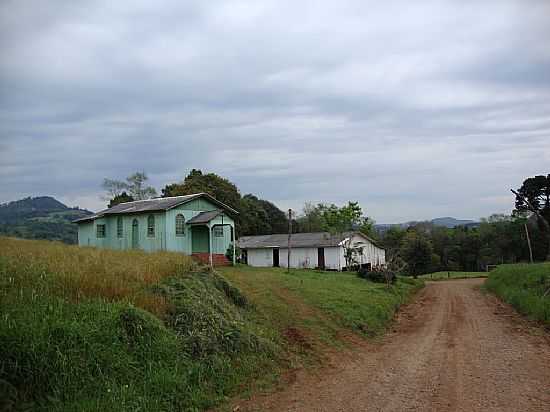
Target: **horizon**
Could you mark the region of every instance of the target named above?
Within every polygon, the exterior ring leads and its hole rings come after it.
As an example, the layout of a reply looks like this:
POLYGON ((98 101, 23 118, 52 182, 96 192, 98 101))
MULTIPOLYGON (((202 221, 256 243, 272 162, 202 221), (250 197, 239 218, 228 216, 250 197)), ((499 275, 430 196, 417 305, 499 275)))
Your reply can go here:
POLYGON ((298 4, 294 2, 266 1, 247 3, 226 1, 216 5, 196 1, 153 4, 96 0, 85 4, 27 0, 0 4, 0 86, 0 188, 0 203, 43 194, 92 211, 104 208, 102 178, 122 179, 137 170, 146 170, 155 189, 182 180, 192 168, 215 173, 234 182, 243 194, 251 193, 284 209, 301 210, 305 202, 342 204, 357 200, 366 214, 378 222, 426 221, 438 216, 466 216, 473 221, 497 213, 510 214, 515 202, 510 189, 520 187, 525 178, 548 173, 550 154, 550 2, 490 1, 472 5, 450 1, 416 4, 404 1, 298 4))
MULTIPOLYGON (((477 218, 466 218, 450 216, 438 216, 423 220, 415 220, 395 222, 378 222, 373 217, 375 226, 394 225, 399 225, 411 223, 417 223, 428 222, 440 219, 453 219, 457 221, 468 221, 474 223, 479 223, 483 218, 490 217, 488 216, 477 218)), ((95 213, 108 208, 106 207, 97 210, 93 210, 77 205, 73 205, 67 204, 54 196, 48 195, 41 195, 33 196, 29 195, 21 198, 5 202, 0 202, 0 206, 5 206, 12 202, 18 202, 27 199, 46 198, 50 198, 62 203, 65 206, 71 209, 75 209, 86 210, 95 213)), ((138 200, 138 201, 159 199, 163 196, 158 196, 148 199, 138 200)), ((299 217, 301 215, 301 211, 293 210, 299 217)), ((183 195, 179 196, 169 196, 172 197, 178 197, 189 196, 187 195, 183 195)), ((372 218, 370 215, 369 218, 372 218)))

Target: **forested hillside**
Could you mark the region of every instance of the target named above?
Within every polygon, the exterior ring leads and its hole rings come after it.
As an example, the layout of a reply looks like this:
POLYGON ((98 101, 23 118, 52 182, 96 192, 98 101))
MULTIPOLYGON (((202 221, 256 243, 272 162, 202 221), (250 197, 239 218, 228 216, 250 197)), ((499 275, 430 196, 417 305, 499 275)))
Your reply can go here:
POLYGON ((77 228, 75 224, 71 223, 74 220, 92 213, 90 211, 78 208, 70 208, 52 197, 46 196, 32 198, 30 197, 0 205, 0 234, 10 236, 32 239, 37 239, 58 240, 67 243, 76 243, 77 239, 77 228))

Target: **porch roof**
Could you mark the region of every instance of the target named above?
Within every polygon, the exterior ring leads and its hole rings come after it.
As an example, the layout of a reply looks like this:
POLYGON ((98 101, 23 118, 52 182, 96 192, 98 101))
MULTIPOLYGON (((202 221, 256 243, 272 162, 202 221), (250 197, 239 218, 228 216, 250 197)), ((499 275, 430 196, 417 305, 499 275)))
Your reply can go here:
POLYGON ((217 217, 223 213, 223 211, 218 209, 218 210, 202 212, 190 219, 187 223, 192 225, 195 224, 204 224, 209 222, 217 217))

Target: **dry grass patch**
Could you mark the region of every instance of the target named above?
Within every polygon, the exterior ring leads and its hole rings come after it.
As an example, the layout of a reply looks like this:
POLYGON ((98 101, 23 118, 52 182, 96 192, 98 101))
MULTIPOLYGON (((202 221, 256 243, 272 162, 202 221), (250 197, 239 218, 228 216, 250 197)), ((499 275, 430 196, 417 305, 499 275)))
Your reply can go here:
POLYGON ((0 255, 8 277, 1 282, 9 282, 10 286, 19 290, 30 290, 38 293, 45 288, 49 294, 54 294, 76 303, 86 298, 102 298, 109 302, 126 301, 161 316, 167 308, 168 304, 163 296, 147 293, 147 288, 170 276, 191 271, 195 268, 195 264, 191 258, 180 253, 166 252, 149 253, 141 251, 119 251, 66 245, 58 242, 48 242, 0 237, 0 255), (42 282, 37 282, 35 277, 28 274, 41 273, 42 282))

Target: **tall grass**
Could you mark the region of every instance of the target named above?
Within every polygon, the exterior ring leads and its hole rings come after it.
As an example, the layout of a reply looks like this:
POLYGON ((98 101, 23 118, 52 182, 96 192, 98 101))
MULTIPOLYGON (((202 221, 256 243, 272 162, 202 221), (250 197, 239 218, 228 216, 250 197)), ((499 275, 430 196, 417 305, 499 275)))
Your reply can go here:
POLYGON ((271 335, 264 332, 265 327, 250 320, 252 310, 243 295, 223 278, 209 272, 189 271, 196 268, 188 257, 173 253, 121 252, 74 247, 54 242, 0 238, 0 410, 75 411, 145 411, 202 410, 214 406, 252 378, 269 376, 268 372, 275 370, 279 347, 271 335))
POLYGON ((167 308, 167 304, 163 296, 147 293, 147 288, 170 276, 189 272, 195 268, 195 264, 190 257, 178 253, 168 252, 148 253, 141 251, 120 251, 70 246, 57 242, 48 242, 0 237, 0 257, 2 264, 0 268, 4 273, 0 282, 15 289, 60 296, 76 303, 88 298, 101 298, 109 302, 125 301, 161 316, 167 308), (40 277, 35 277, 38 272, 40 277))
POLYGON ((540 264, 523 264, 501 265, 490 273, 489 277, 485 284, 486 288, 516 308, 520 313, 524 314, 533 319, 541 321, 550 327, 550 293, 547 292, 550 288, 550 263, 542 263, 540 264))

